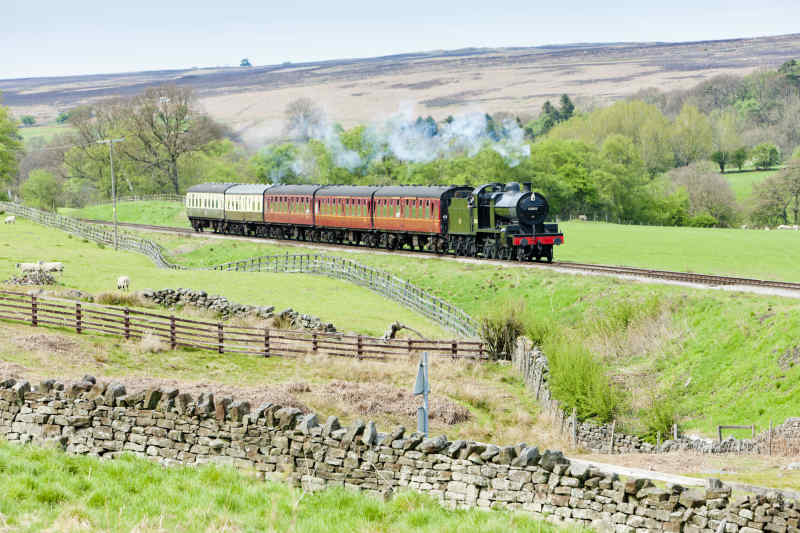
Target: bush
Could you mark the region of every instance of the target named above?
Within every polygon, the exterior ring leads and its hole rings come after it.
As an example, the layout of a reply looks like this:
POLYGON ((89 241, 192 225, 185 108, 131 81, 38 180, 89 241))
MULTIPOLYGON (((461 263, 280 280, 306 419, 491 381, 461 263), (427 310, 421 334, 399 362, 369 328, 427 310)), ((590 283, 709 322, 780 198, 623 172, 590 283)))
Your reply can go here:
POLYGON ((752 152, 752 156, 754 165, 757 169, 767 169, 775 166, 779 164, 781 160, 780 151, 774 144, 768 143, 762 143, 755 147, 752 152))
POLYGON ((503 359, 510 360, 518 338, 523 334, 525 330, 521 318, 524 312, 524 303, 509 305, 481 319, 479 334, 486 344, 490 359, 494 360, 503 359))
POLYGON ((624 394, 609 378, 605 373, 605 364, 578 342, 568 337, 560 337, 549 342, 545 351, 549 360, 550 374, 550 386, 554 397, 569 408, 575 408, 580 419, 592 419, 602 422, 610 422, 624 406, 624 394))
POLYGON ((115 292, 103 292, 98 294, 95 298, 95 302, 104 305, 111 305, 131 307, 141 307, 145 305, 135 293, 129 293, 115 292))
POLYGON ((645 429, 641 436, 644 440, 653 444, 657 443, 657 437, 660 432, 662 442, 667 439, 671 438, 673 425, 677 423, 678 414, 676 400, 671 397, 664 397, 660 398, 653 394, 650 401, 650 407, 641 411, 639 418, 644 425, 645 429))
POLYGON ((688 226, 693 227, 699 227, 703 228, 714 227, 718 225, 718 221, 711 215, 707 213, 703 213, 692 217, 688 221, 688 226))

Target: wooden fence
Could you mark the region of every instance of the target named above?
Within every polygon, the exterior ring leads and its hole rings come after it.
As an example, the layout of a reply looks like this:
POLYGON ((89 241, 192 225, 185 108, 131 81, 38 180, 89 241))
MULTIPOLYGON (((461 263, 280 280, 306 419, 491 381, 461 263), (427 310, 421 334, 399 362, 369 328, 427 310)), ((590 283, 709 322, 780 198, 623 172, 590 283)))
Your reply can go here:
POLYGON ((0 319, 22 322, 34 326, 47 326, 74 329, 77 333, 94 332, 137 340, 149 335, 156 337, 171 348, 194 348, 215 351, 219 353, 238 353, 265 356, 293 356, 316 353, 363 359, 385 359, 406 357, 422 351, 435 355, 457 358, 487 359, 484 343, 477 341, 454 340, 450 341, 403 339, 387 340, 361 336, 228 325, 221 322, 207 322, 125 308, 35 296, 11 291, 0 291, 0 319))
MULTIPOLYGON (((117 196, 117 203, 123 202, 154 201, 185 202, 185 195, 183 195, 164 193, 166 194, 137 195, 117 196)), ((112 199, 108 198, 85 204, 88 205, 107 205, 112 203, 112 199)))
MULTIPOLYGON (((369 267, 345 258, 316 254, 286 255, 256 257, 196 270, 210 270, 259 272, 306 273, 322 275, 351 282, 365 287, 418 312, 459 335, 469 338, 478 338, 478 324, 463 310, 390 273, 369 267)), ((111 246, 114 241, 113 233, 104 227, 81 222, 76 219, 7 202, 0 202, 0 208, 38 223, 63 230, 83 238, 111 246)), ((144 254, 151 258, 159 268, 182 269, 187 268, 172 263, 164 257, 161 247, 152 241, 136 237, 125 232, 119 232, 118 248, 144 254)))

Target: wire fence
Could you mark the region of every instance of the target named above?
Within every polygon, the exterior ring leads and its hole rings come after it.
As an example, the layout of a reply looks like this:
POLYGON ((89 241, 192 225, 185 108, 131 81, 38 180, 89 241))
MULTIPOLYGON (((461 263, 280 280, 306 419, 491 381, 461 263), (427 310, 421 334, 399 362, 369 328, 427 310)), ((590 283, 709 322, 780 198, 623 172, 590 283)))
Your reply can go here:
MULTIPOLYGON (((369 267, 348 259, 329 255, 299 254, 291 255, 287 254, 250 258, 195 270, 209 270, 251 272, 301 273, 322 275, 351 282, 363 286, 423 315, 447 329, 467 338, 478 338, 478 326, 475 320, 461 309, 390 273, 369 267)), ((0 209, 29 219, 40 224, 60 229, 77 236, 110 246, 114 245, 114 233, 105 227, 82 222, 70 217, 42 211, 14 203, 0 202, 0 209)), ((141 253, 151 258, 159 268, 188 269, 184 266, 171 263, 165 256, 161 247, 152 241, 134 236, 126 232, 118 232, 118 245, 120 249, 141 253)))
POLYGON ((382 339, 356 335, 263 328, 202 321, 120 307, 42 297, 11 291, 0 290, 0 318, 32 325, 74 329, 77 333, 92 332, 116 336, 131 340, 140 340, 148 336, 155 338, 171 349, 192 348, 215 351, 219 353, 236 353, 265 356, 297 356, 307 354, 323 354, 361 359, 378 359, 405 358, 425 351, 433 355, 457 358, 485 359, 487 355, 483 342, 464 340, 441 341, 406 339, 382 339))

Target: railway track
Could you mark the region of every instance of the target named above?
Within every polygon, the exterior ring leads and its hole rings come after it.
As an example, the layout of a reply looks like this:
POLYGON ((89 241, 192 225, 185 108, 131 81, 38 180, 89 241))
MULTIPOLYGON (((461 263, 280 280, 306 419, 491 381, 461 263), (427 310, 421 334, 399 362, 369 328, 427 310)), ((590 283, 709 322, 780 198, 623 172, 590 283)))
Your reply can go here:
MULTIPOLYGON (((793 291, 800 291, 800 283, 706 274, 649 269, 632 267, 603 265, 558 261, 551 263, 521 263, 527 265, 545 268, 551 268, 620 276, 626 276, 689 283, 714 287, 729 286, 757 287, 793 291)), ((273 239, 264 239, 231 235, 213 234, 220 236, 241 239, 256 239, 260 241, 285 242, 311 247, 321 246, 327 249, 338 249, 363 251, 365 247, 350 245, 331 245, 327 243, 315 243, 291 241, 277 241, 273 239)), ((193 235, 204 235, 189 228, 183 228, 119 222, 119 226, 142 230, 146 230, 193 235)), ((87 219, 80 219, 84 222, 103 225, 113 225, 110 221, 87 219)), ((497 264, 511 264, 520 265, 517 261, 485 260, 497 264)), ((395 251, 380 249, 381 253, 413 253, 408 251, 399 250, 395 251)), ((412 252, 416 255, 423 252, 412 252)))

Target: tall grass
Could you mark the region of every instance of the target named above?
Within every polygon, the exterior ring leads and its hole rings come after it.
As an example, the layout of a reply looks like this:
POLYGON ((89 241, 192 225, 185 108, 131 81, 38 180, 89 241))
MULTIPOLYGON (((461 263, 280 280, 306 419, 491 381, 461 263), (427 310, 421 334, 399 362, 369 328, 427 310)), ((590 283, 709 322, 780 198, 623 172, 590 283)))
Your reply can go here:
POLYGON ((524 302, 519 301, 509 303, 483 317, 479 325, 479 334, 486 344, 490 359, 495 360, 501 359, 510 360, 517 341, 524 332, 523 316, 525 312, 524 302))
POLYGON ((580 419, 591 419, 601 422, 609 422, 623 409, 625 402, 624 392, 614 384, 606 373, 606 365, 580 342, 568 334, 563 335, 550 335, 544 347, 549 361, 550 371, 550 386, 554 397, 570 408, 575 408, 580 419))
POLYGON ((548 533, 556 531, 555 527, 522 514, 444 509, 431 497, 410 492, 400 492, 387 502, 367 495, 339 488, 307 495, 282 483, 263 482, 234 470, 210 466, 165 468, 152 462, 128 455, 109 461, 100 461, 94 458, 69 456, 60 451, 8 444, 0 441, 0 523, 3 531, 37 531, 49 528, 54 531, 312 531, 316 532, 371 531, 403 532, 412 531, 504 532, 513 531, 548 533))

